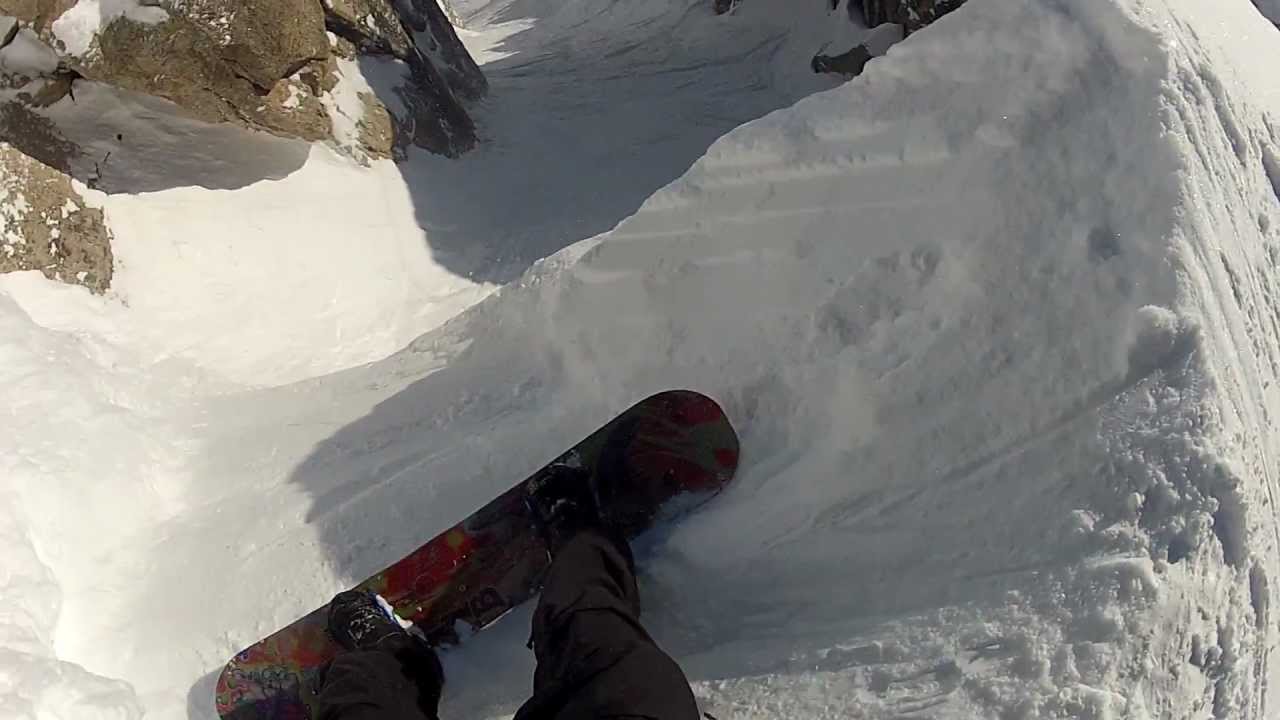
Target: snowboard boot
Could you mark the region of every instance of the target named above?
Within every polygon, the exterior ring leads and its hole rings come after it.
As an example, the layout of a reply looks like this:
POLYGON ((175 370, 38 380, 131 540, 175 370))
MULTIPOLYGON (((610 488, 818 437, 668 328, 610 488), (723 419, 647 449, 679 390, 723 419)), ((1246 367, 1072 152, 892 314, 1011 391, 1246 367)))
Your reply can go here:
POLYGON ((603 528, 605 523, 601 516, 592 476, 585 469, 565 464, 554 464, 538 475, 529 485, 526 501, 538 523, 538 528, 547 544, 548 549, 553 556, 575 535, 587 528, 603 528))
POLYGON ((334 597, 329 606, 328 629, 335 641, 348 651, 358 650, 389 649, 403 646, 405 641, 412 638, 404 628, 384 610, 376 595, 368 591, 352 590, 340 593, 334 597))

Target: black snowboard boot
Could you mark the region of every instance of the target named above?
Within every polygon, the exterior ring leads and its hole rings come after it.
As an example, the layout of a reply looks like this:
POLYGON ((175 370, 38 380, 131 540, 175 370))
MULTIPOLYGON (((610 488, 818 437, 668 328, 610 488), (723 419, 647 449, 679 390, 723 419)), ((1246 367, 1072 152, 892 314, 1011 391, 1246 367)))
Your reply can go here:
POLYGON ((526 502, 537 520, 539 528, 553 556, 561 547, 582 530, 589 528, 602 529, 604 524, 600 513, 593 481, 590 473, 582 468, 564 464, 553 464, 541 473, 529 484, 526 502))
POLYGON ((352 590, 340 593, 334 597, 329 606, 328 629, 335 641, 348 651, 359 650, 370 650, 399 644, 412 637, 382 607, 375 594, 366 591, 352 590))

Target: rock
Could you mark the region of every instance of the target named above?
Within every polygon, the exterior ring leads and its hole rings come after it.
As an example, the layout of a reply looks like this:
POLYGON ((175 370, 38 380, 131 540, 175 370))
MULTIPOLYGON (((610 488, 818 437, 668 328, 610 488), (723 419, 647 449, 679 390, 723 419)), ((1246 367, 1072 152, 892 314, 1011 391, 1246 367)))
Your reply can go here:
POLYGON ((440 71, 452 91, 465 99, 474 100, 484 96, 488 89, 487 80, 458 37, 450 19, 435 0, 402 0, 398 5, 405 23, 415 34, 416 45, 440 71))
POLYGON ((409 65, 412 69, 411 81, 396 88, 401 100, 408 110, 406 116, 397 118, 399 134, 417 146, 450 157, 456 157, 471 149, 477 142, 474 124, 451 91, 446 82, 432 64, 420 61, 409 65))
POLYGON ((328 55, 328 39, 321 33, 323 48, 310 47, 297 38, 275 44, 276 54, 267 53, 257 62, 246 59, 253 54, 250 35, 224 46, 203 27, 186 17, 175 16, 163 24, 153 26, 119 19, 107 26, 97 37, 97 49, 80 72, 86 77, 126 89, 166 98, 197 118, 210 122, 234 122, 307 141, 329 138, 329 121, 318 100, 308 93, 311 103, 297 98, 289 86, 306 87, 292 76, 328 55))
POLYGON ((360 93, 359 97, 364 107, 364 114, 360 123, 358 139, 362 148, 375 157, 392 157, 394 154, 396 139, 394 119, 384 105, 372 93, 360 93))
POLYGON ((1280 27, 1280 0, 1253 0, 1254 4, 1263 15, 1278 27, 1280 27))
POLYGON ((35 113, 24 104, 16 102, 0 104, 0 138, 17 149, 23 154, 63 173, 70 173, 73 162, 81 153, 78 146, 62 137, 54 123, 42 116, 35 113))
POLYGON ((56 19, 76 4, 76 0, 0 0, 0 14, 8 15, 14 17, 23 24, 32 28, 39 33, 47 33, 56 19))
POLYGON ((101 210, 89 207, 68 176, 25 155, 8 143, 0 143, 0 273, 27 270, 39 270, 49 279, 81 285, 96 293, 103 293, 110 285, 113 269, 111 238, 101 210))
POLYGON ((407 60, 414 48, 413 41, 408 35, 397 12, 384 0, 330 0, 326 4, 326 25, 330 31, 352 43, 360 54, 384 54, 407 60))
POLYGON ((408 76, 392 87, 406 111, 394 117, 398 146, 402 151, 408 143, 454 158, 472 148, 477 141, 474 124, 458 98, 477 99, 487 91, 487 81, 459 40, 435 0, 393 0, 359 0, 330 0, 326 10, 326 24, 333 33, 364 55, 385 55, 403 61, 409 69, 408 76))
MULTIPOLYGON (((902 25, 907 34, 920 29, 942 16, 956 9, 963 4, 964 0, 861 0, 861 7, 865 24, 871 28, 886 23, 902 25)), ((852 11, 852 0, 849 7, 852 11)))
POLYGON ((221 57, 232 69, 235 75, 247 79, 262 93, 270 92, 279 82, 292 76, 310 63, 328 57, 329 44, 324 25, 324 12, 316 0, 277 0, 250 2, 242 0, 202 0, 184 5, 190 20, 217 40, 218 32, 224 33, 221 57))
POLYGON ((462 17, 457 11, 453 4, 452 0, 439 0, 439 3, 446 16, 451 24, 456 27, 466 27, 462 17))
POLYGON ((230 123, 306 141, 330 141, 359 160, 392 155, 395 148, 413 144, 447 156, 458 156, 476 144, 475 126, 459 98, 479 98, 488 85, 434 0, 217 0, 160 0, 112 0, 111 4, 53 0, 0 0, 0 12, 18 21, 1 24, 0 89, 22 89, 17 99, 31 108, 46 107, 74 94, 75 82, 85 79, 171 101, 175 112, 209 123, 230 123), (347 53, 393 57, 403 62, 403 77, 396 83, 380 77, 378 97, 359 74, 358 64, 335 65, 333 56, 347 53), (39 60, 39 71, 20 71, 8 55, 39 60), (21 42, 24 51, 10 50, 21 42))

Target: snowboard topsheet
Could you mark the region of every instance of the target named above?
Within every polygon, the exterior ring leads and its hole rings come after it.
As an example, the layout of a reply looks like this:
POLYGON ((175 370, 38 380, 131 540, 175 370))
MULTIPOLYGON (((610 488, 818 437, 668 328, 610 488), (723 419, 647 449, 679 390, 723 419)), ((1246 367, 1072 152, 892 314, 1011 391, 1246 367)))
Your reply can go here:
MULTIPOLYGON (((449 637, 459 621, 477 631, 535 595, 551 560, 526 499, 529 484, 537 481, 545 467, 394 564, 356 586, 379 594, 403 617, 430 638, 449 637)), ((696 392, 674 389, 641 401, 549 463, 577 465, 597 473, 603 483, 623 471, 643 488, 644 502, 629 499, 629 508, 646 516, 627 522, 634 535, 655 520, 689 510, 719 492, 732 478, 738 464, 738 438, 717 402, 696 392)), ((218 680, 215 697, 217 710, 222 720, 308 720, 318 677, 323 668, 340 650, 326 631, 327 604, 237 654, 224 668, 218 680)))

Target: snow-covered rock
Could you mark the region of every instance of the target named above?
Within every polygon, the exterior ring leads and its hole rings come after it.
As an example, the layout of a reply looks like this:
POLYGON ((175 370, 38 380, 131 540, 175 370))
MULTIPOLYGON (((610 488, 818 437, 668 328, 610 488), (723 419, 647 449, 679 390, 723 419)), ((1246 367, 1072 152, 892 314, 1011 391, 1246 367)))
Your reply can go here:
MULTIPOLYGON (((25 69, 42 56, 62 54, 61 62, 41 63, 42 91, 38 97, 0 97, 0 101, 21 101, 41 108, 73 95, 72 84, 80 78, 168 100, 188 116, 210 123, 232 123, 302 140, 333 140, 359 157, 388 157, 397 141, 383 138, 390 133, 402 136, 401 148, 412 144, 453 157, 475 145, 474 123, 455 95, 455 86, 466 99, 483 94, 484 78, 447 25, 420 49, 414 29, 404 23, 417 21, 420 12, 406 4, 402 12, 389 0, 340 3, 330 9, 310 0, 274 0, 248 3, 220 0, 155 5, 123 0, 84 0, 72 3, 30 2, 5 10, 23 24, 20 35, 24 47, 38 37, 49 47, 42 50, 28 48, 21 53, 25 69), (398 122, 374 133, 344 133, 342 127, 349 118, 335 117, 333 91, 349 78, 335 62, 335 53, 354 59, 357 53, 326 32, 326 22, 339 31, 354 29, 396 39, 390 46, 356 42, 361 54, 391 54, 403 61, 381 98, 370 93, 359 102, 371 108, 369 126, 385 125, 393 114, 398 122), (452 39, 452 53, 442 53, 436 35, 452 39)), ((16 59, 4 60, 5 76, 17 75, 16 59)), ((14 57, 21 48, 11 42, 4 52, 14 57)), ((363 123, 365 112, 351 122, 363 123)))
POLYGON ((96 292, 102 292, 109 286, 113 271, 110 233, 105 224, 101 209, 89 205, 82 191, 68 176, 21 153, 8 143, 0 143, 0 273, 35 269, 49 279, 83 285, 96 292))

